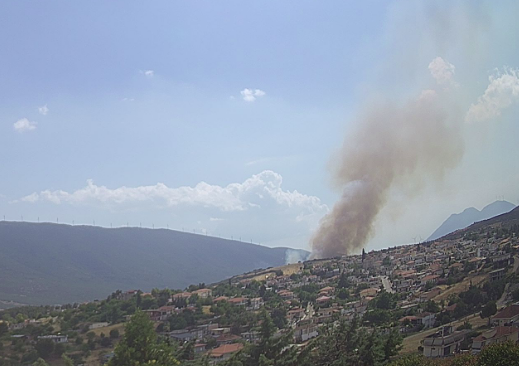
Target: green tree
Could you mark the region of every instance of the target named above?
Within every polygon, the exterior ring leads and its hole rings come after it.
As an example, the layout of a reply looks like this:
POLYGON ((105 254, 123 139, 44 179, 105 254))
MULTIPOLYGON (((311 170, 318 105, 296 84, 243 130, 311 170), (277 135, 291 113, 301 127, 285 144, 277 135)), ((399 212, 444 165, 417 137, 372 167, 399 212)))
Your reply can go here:
POLYGON ((55 344, 54 343, 51 339, 41 339, 35 344, 35 348, 41 358, 46 358, 50 356, 54 351, 55 344))
POLYGON ((66 349, 65 344, 61 343, 59 343, 54 346, 54 351, 53 353, 58 356, 60 356, 64 353, 66 349))
POLYGON ((298 353, 296 348, 291 346, 292 342, 292 333, 290 332, 279 336, 275 336, 276 328, 272 319, 264 308, 260 314, 261 325, 259 330, 261 336, 259 344, 253 345, 248 345, 240 352, 229 360, 225 365, 228 366, 239 366, 243 365, 250 366, 301 366, 306 356, 306 352, 298 353))
POLYGON ((343 272, 340 277, 338 284, 338 288, 340 289, 344 289, 350 287, 351 285, 351 283, 349 281, 345 272, 343 272))
POLYGON ((195 351, 194 344, 195 346, 195 341, 191 341, 184 344, 181 354, 180 358, 183 360, 193 360, 195 356, 195 351))
POLYGON ((439 306, 435 301, 431 300, 429 300, 426 304, 424 310, 428 312, 435 313, 439 312, 440 310, 439 306))
POLYGON ((448 366, 476 366, 477 364, 477 357, 471 354, 465 354, 463 355, 459 355, 454 358, 449 364, 448 366))
POLYGON ((497 306, 495 302, 494 301, 490 301, 484 306, 480 314, 481 319, 488 318, 488 324, 490 324, 490 319, 497 311, 497 306))
POLYGON ((519 347, 515 344, 511 342, 504 343, 494 344, 487 347, 482 350, 478 357, 477 366, 519 366, 519 347))
POLYGON ((109 366, 143 366, 147 365, 162 366, 166 366, 177 365, 178 363, 174 356, 174 352, 173 348, 163 342, 159 342, 152 323, 146 314, 141 311, 137 311, 132 317, 125 327, 125 333, 114 351, 114 356, 108 363, 109 366))
POLYGON ((433 366, 434 362, 433 360, 428 359, 421 355, 413 354, 411 355, 407 355, 394 361, 389 364, 389 366, 433 366))
POLYGON ((114 339, 119 338, 120 335, 118 330, 116 329, 111 329, 109 335, 111 339, 114 339))
POLYGON ((106 347, 104 348, 110 347, 112 343, 111 344, 111 339, 107 337, 101 337, 100 343, 101 347, 106 347))
POLYGON ((93 341, 95 338, 95 333, 93 332, 88 332, 86 335, 88 340, 91 341, 93 341))
POLYGON ((63 354, 62 357, 63 362, 65 366, 74 366, 74 364, 73 360, 69 357, 67 355, 63 354))
POLYGON ((393 356, 396 356, 402 347, 401 345, 403 340, 401 335, 399 331, 395 329, 392 329, 386 338, 383 344, 384 358, 388 362, 393 356))
POLYGON ((378 333, 376 330, 372 330, 371 332, 366 335, 364 340, 361 344, 359 351, 360 360, 359 365, 366 366, 370 366, 381 365, 384 358, 384 353, 381 346, 382 346, 378 337, 378 333))
POLYGON ((9 329, 8 328, 8 324, 4 321, 0 321, 0 337, 1 337, 6 334, 7 334, 9 329))

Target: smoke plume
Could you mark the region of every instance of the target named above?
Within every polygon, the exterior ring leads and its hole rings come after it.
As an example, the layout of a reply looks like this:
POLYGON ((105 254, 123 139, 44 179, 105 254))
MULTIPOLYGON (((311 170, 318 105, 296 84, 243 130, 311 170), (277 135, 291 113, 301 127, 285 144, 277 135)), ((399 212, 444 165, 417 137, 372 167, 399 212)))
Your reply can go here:
POLYGON ((457 122, 453 117, 447 102, 439 97, 434 90, 426 90, 417 98, 397 107, 387 102, 380 102, 369 106, 356 123, 357 128, 347 137, 339 153, 332 161, 333 181, 342 192, 342 197, 322 220, 319 228, 312 239, 313 258, 323 258, 349 254, 360 251, 372 235, 374 223, 379 213, 388 201, 389 193, 398 188, 400 193, 407 197, 413 195, 428 181, 441 179, 447 171, 457 165, 462 156, 463 149, 457 122))

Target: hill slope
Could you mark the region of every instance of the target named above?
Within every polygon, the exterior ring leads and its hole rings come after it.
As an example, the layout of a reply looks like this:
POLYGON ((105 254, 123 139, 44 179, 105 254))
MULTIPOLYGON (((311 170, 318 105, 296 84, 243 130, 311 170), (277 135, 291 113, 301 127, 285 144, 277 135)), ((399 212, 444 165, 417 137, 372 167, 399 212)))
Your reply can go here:
POLYGON ((0 222, 0 300, 9 300, 29 304, 51 304, 91 300, 104 297, 116 290, 140 289, 149 290, 154 287, 184 288, 190 284, 204 282, 209 283, 258 268, 284 265, 286 248, 270 248, 252 244, 162 229, 149 229, 129 228, 107 229, 98 227, 10 222, 0 222))
POLYGON ((427 240, 429 241, 434 240, 460 229, 467 227, 475 222, 485 220, 490 218, 510 211, 515 207, 512 203, 505 201, 496 201, 486 206, 480 211, 473 207, 467 208, 461 213, 453 214, 445 221, 442 224, 439 228, 435 230, 427 240))

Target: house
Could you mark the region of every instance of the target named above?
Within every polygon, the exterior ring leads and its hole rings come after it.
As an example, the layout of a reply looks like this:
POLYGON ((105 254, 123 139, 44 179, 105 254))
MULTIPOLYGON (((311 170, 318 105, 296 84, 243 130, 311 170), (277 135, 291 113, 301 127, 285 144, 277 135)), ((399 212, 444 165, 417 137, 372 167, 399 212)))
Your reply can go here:
POLYGON ((309 340, 310 339, 317 337, 319 335, 318 330, 318 326, 312 322, 310 321, 302 321, 294 330, 294 331, 293 335, 296 342, 305 342, 309 340))
POLYGON ((331 299, 331 297, 325 296, 321 296, 317 298, 316 301, 317 304, 322 305, 328 303, 331 299))
POLYGON ((287 312, 287 320, 290 321, 297 321, 303 318, 305 314, 305 309, 301 308, 295 308, 297 309, 292 309, 287 312))
POLYGON ((210 289, 200 289, 195 291, 194 291, 190 294, 193 295, 198 295, 199 298, 204 299, 211 297, 212 297, 212 290, 210 289))
POLYGON ((68 337, 65 335, 61 335, 57 334, 59 335, 50 335, 40 336, 39 335, 38 340, 47 339, 49 339, 53 341, 53 342, 57 344, 62 343, 67 343, 68 341, 68 337))
POLYGON ((423 339, 423 355, 426 357, 430 357, 434 358, 439 357, 448 357, 460 352, 460 343, 465 339, 465 331, 454 331, 452 326, 444 326, 437 332, 428 336, 423 339))
POLYGON ((250 343, 256 344, 257 343, 261 340, 261 335, 259 331, 252 331, 241 333, 241 337, 246 341, 250 343))
POLYGON ((226 334, 222 334, 216 338, 216 341, 218 346, 226 344, 231 344, 236 342, 241 339, 241 337, 233 334, 231 333, 224 333, 226 334))
POLYGON ((264 302, 262 298, 260 297, 256 297, 258 298, 252 298, 250 301, 250 308, 249 306, 248 310, 259 310, 264 304, 264 302))
POLYGON ((231 298, 227 300, 231 305, 240 306, 245 306, 247 303, 247 299, 243 297, 234 297, 236 298, 231 298))
POLYGON ((148 310, 145 311, 148 315, 151 321, 163 321, 167 319, 174 311, 175 310, 173 306, 162 306, 161 308, 148 310))
POLYGON ((421 319, 416 316, 410 315, 409 316, 405 316, 399 319, 400 327, 401 325, 400 332, 404 333, 411 332, 418 330, 421 323, 421 319))
POLYGON ((505 326, 506 324, 510 324, 518 320, 519 320, 519 304, 513 304, 509 306, 502 310, 492 317, 492 325, 505 326))
POLYGON ((425 285, 429 282, 436 284, 437 281, 439 277, 438 275, 427 275, 421 279, 421 285, 425 285))
POLYGON ((436 321, 436 315, 433 313, 428 312, 424 312, 422 313, 417 315, 417 317, 420 321, 420 322, 424 327, 425 328, 429 328, 433 327, 436 321))
POLYGON ((29 341, 29 337, 26 335, 22 335, 18 334, 16 335, 12 335, 11 338, 13 341, 14 342, 21 342, 25 343, 29 341))
POLYGON ((319 290, 319 295, 322 296, 329 296, 334 292, 334 288, 329 286, 328 286, 319 290))
POLYGON ((186 300, 190 298, 191 297, 191 293, 189 292, 180 292, 182 293, 173 294, 171 298, 173 302, 175 302, 179 300, 186 300))
POLYGON ((225 296, 220 296, 218 297, 213 299, 213 303, 217 303, 223 301, 228 301, 229 297, 225 296))
POLYGON ((338 307, 334 306, 333 307, 325 308, 320 308, 317 312, 317 316, 323 321, 332 318, 333 314, 337 314, 340 313, 340 309, 338 307))
POLYGON ((483 333, 477 337, 473 339, 472 349, 472 353, 476 354, 480 352, 485 347, 495 343, 500 343, 510 341, 516 344, 519 340, 519 328, 514 327, 510 326, 499 326, 483 333))
POLYGON ((295 298, 294 292, 286 290, 283 290, 278 292, 278 295, 285 300, 290 300, 295 298))
POLYGON ((214 328, 210 330, 210 335, 215 338, 216 338, 222 335, 223 334, 230 333, 230 328, 228 327, 221 327, 219 328, 214 328))
POLYGON ((372 297, 376 296, 379 290, 378 288, 368 288, 360 291, 360 296, 361 298, 372 297))
POLYGON ((424 293, 421 293, 419 299, 420 302, 426 302, 432 299, 437 296, 441 293, 441 289, 436 287, 429 291, 424 293))
POLYGON ((206 344, 201 343, 197 343, 194 345, 194 349, 195 355, 197 355, 205 352, 206 348, 206 344))
POLYGON ((185 328, 187 329, 174 330, 169 333, 170 338, 181 342, 189 341, 202 338, 203 336, 203 330, 195 328, 185 328))
POLYGON ((228 359, 235 353, 239 351, 243 348, 243 345, 239 343, 235 343, 233 344, 226 344, 221 346, 214 349, 209 352, 209 356, 212 364, 216 364, 217 363, 228 359))
POLYGON ((492 261, 494 268, 504 268, 510 265, 513 261, 511 256, 508 252, 507 254, 503 254, 492 257, 492 261))
POLYGON ((18 323, 14 323, 8 325, 10 326, 8 328, 10 331, 15 330, 19 330, 25 328, 27 324, 25 323, 27 322, 22 322, 18 323))
POLYGON ((498 281, 504 278, 506 274, 506 270, 505 268, 501 268, 499 269, 494 270, 490 272, 489 273, 489 281, 492 282, 498 281))
POLYGON ((107 322, 98 322, 90 324, 88 328, 90 329, 89 330, 97 329, 99 328, 106 327, 110 324, 107 322))

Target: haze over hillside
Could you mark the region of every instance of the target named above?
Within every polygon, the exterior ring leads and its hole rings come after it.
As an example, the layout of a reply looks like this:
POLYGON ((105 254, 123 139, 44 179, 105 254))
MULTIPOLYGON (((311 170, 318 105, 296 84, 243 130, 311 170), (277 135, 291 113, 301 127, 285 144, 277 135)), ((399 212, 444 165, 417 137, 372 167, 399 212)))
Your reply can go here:
MULTIPOLYGON (((270 248, 253 244, 163 229, 118 228, 112 229, 88 226, 74 226, 43 223, 0 222, 0 300, 29 304, 51 304, 91 300, 105 297, 115 290, 166 288, 183 288, 189 285, 202 282, 209 283, 255 269, 285 264, 287 248, 270 248)), ((304 251, 290 251, 291 255, 298 252, 304 259, 309 253, 304 251)))
POLYGON ((453 214, 436 229, 427 240, 434 240, 460 229, 467 227, 475 222, 485 220, 510 211, 516 206, 511 203, 506 201, 496 201, 484 207, 481 211, 473 207, 467 208, 462 213, 453 214))

